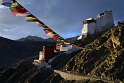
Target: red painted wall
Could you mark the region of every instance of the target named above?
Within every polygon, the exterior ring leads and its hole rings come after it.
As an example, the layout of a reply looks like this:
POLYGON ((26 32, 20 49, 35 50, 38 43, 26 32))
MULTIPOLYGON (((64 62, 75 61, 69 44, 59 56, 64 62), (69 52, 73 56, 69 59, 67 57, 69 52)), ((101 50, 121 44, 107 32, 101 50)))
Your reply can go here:
POLYGON ((52 46, 43 46, 44 57, 46 62, 48 62, 49 59, 55 56, 54 49, 54 47, 52 46))

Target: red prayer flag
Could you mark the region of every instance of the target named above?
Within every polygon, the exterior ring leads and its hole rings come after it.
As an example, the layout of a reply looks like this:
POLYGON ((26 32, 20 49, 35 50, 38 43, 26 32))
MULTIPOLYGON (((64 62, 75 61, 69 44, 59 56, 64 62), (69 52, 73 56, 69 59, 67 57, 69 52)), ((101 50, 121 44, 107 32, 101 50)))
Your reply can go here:
POLYGON ((46 32, 44 33, 49 34, 47 33, 53 32, 53 31, 49 29, 44 31, 46 32))
POLYGON ((26 9, 22 8, 18 9, 17 9, 12 12, 13 15, 16 16, 26 16, 30 14, 26 9))

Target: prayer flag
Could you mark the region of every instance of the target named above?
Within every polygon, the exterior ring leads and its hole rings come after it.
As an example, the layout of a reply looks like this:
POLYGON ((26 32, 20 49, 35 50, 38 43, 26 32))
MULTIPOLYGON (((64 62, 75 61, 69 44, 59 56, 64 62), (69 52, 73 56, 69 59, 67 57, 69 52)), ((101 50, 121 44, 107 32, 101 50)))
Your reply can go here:
POLYGON ((38 19, 32 15, 28 15, 27 17, 26 15, 26 21, 31 22, 38 21, 38 19))
POLYGON ((2 3, 2 5, 9 7, 10 7, 11 3, 9 2, 4 2, 6 3, 2 3))
POLYGON ((26 16, 31 14, 25 9, 23 8, 19 8, 21 9, 17 9, 12 12, 13 15, 16 16, 26 16))

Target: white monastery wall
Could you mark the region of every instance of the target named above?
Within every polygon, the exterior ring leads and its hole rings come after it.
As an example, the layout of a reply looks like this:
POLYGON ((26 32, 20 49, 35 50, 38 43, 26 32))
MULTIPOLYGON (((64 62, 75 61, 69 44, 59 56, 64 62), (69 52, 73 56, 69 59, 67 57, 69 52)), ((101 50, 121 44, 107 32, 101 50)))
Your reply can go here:
POLYGON ((86 19, 83 23, 84 24, 83 27, 81 36, 77 39, 79 40, 80 39, 82 39, 82 37, 88 35, 86 34, 91 34, 91 35, 97 32, 103 31, 107 29, 112 28, 114 26, 114 22, 112 12, 113 11, 110 10, 106 11, 102 13, 97 14, 96 18, 94 19, 95 18, 90 18, 86 19))

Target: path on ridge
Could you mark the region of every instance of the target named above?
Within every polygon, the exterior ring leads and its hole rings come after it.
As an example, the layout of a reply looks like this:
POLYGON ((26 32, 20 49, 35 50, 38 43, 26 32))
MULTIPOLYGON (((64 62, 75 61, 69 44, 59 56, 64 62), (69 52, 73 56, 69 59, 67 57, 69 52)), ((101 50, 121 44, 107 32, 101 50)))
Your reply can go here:
POLYGON ((56 73, 60 74, 62 78, 64 78, 66 80, 89 80, 87 79, 94 80, 101 80, 108 83, 123 83, 121 81, 115 80, 110 80, 102 78, 94 77, 82 75, 71 74, 66 72, 63 72, 59 70, 50 69, 46 69, 49 70, 54 71, 56 73))

